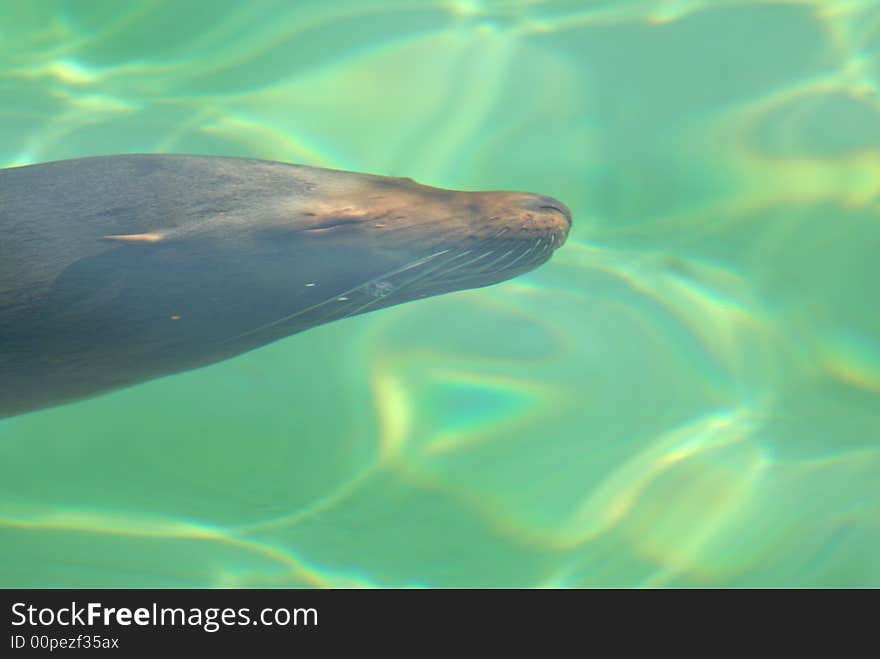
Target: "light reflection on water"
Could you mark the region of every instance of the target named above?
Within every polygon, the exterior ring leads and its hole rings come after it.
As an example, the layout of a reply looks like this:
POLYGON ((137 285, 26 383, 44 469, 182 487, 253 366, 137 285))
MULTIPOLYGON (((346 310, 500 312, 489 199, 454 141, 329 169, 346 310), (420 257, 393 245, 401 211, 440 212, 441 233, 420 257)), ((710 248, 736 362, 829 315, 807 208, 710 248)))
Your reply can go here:
POLYGON ((880 243, 877 54, 880 9, 872 2, 710 0, 358 2, 104 3, 8 4, 0 10, 2 164, 11 165, 106 153, 175 152, 246 156, 396 175, 455 189, 531 189, 563 199, 576 215, 573 236, 548 266, 510 283, 416 303, 328 326, 219 365, 75 405, 0 421, 0 582, 4 585, 436 586, 733 585, 880 585, 880 312, 874 301, 880 243))

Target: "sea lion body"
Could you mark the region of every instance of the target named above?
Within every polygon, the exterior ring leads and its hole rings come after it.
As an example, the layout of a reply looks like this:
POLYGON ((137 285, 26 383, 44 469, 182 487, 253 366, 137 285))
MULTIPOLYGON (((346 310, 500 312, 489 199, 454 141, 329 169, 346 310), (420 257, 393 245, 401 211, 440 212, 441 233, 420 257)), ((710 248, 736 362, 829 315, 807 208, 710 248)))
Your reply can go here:
POLYGON ((572 219, 568 210, 556 200, 526 193, 449 191, 420 185, 414 181, 248 159, 165 155, 128 155, 78 159, 0 170, 0 418, 52 406, 219 361, 322 323, 418 298, 495 283, 536 267, 564 242, 572 219))

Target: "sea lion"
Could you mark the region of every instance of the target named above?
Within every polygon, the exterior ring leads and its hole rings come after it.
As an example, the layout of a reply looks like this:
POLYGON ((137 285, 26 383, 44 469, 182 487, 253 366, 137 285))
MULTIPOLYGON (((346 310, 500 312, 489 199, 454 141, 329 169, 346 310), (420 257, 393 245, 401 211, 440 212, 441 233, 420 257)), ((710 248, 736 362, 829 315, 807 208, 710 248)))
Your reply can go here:
POLYGON ((518 192, 459 192, 420 185, 411 179, 393 178, 248 159, 175 155, 120 155, 60 161, 0 170, 0 418, 69 402, 223 360, 281 338, 324 323, 411 300, 499 282, 540 266, 565 241, 571 224, 571 211, 553 198, 518 192))

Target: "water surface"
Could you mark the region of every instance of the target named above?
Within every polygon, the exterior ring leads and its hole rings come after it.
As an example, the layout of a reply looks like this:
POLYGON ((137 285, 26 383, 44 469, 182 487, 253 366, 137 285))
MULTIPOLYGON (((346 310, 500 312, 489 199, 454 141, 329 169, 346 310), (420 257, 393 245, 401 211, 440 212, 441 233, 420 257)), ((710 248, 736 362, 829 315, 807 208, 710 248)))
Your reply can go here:
POLYGON ((58 1, 0 3, 0 164, 8 166, 98 154, 160 152, 245 156, 399 176, 450 189, 528 189, 565 200, 576 216, 572 237, 547 266, 509 283, 409 304, 320 328, 230 361, 73 405, 0 421, 0 586, 880 586, 880 202, 880 6, 870 0, 509 0, 340 0, 212 2, 58 1))

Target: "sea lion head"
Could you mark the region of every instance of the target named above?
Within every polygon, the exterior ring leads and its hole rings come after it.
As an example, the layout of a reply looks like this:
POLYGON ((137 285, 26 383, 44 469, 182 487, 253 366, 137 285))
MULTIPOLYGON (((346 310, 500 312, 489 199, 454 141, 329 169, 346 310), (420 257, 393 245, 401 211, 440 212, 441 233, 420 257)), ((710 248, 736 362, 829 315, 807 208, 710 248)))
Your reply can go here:
POLYGON ((312 325, 447 292, 485 286, 520 275, 546 262, 555 250, 564 244, 572 223, 571 211, 562 203, 550 197, 530 193, 501 191, 462 192, 421 185, 413 180, 312 169, 299 184, 296 194, 281 200, 273 214, 247 226, 252 235, 261 235, 287 254, 278 259, 295 258, 299 274, 289 282, 310 300, 296 305, 298 309, 276 324, 312 325))
MULTIPOLYGON (((142 166, 138 195, 167 204, 149 213, 156 226, 142 233, 104 237, 125 243, 92 265, 92 270, 118 273, 125 278, 113 295, 114 312, 134 318, 146 308, 160 320, 162 312, 182 320, 166 326, 145 318, 140 327, 156 327, 162 339, 178 340, 189 351, 196 340, 200 350, 241 351, 327 322, 434 295, 493 284, 524 273, 547 261, 566 240, 572 221, 568 207, 553 198, 524 192, 468 192, 429 187, 412 180, 261 161, 188 157, 116 160, 116 167, 142 166)), ((83 278, 93 283, 96 271, 83 278)))

